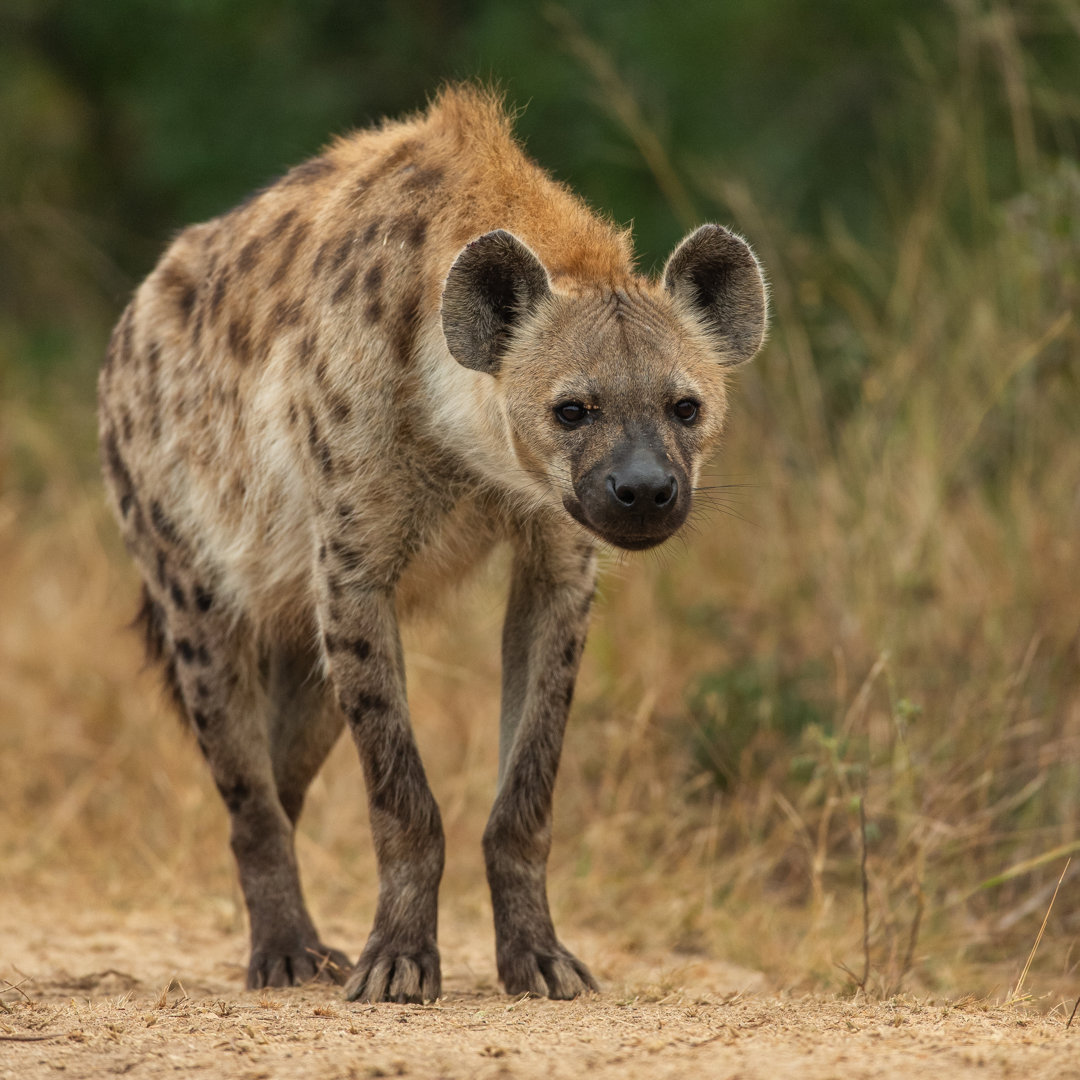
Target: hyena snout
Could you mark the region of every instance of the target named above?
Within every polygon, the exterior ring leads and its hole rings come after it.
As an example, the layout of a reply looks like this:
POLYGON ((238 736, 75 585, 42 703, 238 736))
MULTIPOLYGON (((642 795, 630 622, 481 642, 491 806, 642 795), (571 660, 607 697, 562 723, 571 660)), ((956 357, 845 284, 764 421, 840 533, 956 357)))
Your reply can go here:
POLYGON ((666 515, 676 502, 679 489, 678 478, 670 471, 667 461, 647 453, 636 453, 607 476, 606 486, 609 495, 616 505, 616 509, 623 508, 652 516, 666 515))
POLYGON ((642 550, 666 541, 684 522, 690 509, 689 484, 683 472, 665 455, 649 448, 634 447, 589 471, 576 488, 584 522, 603 539, 619 547, 630 550, 642 550))

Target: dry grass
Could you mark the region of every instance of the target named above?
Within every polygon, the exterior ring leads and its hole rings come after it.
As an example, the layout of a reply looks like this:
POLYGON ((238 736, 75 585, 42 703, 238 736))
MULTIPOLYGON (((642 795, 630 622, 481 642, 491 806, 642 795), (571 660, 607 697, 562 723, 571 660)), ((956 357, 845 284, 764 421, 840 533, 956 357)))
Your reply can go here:
MULTIPOLYGON (((715 466, 715 493, 683 546, 611 567, 602 589, 559 777, 552 902, 566 938, 601 936, 612 954, 724 959, 765 975, 769 987, 887 998, 897 992, 1006 996, 1021 972, 1068 855, 1080 847, 1080 439, 1080 171, 1040 155, 1029 131, 1079 103, 1018 90, 1011 67, 1007 92, 1024 192, 995 204, 971 102, 982 92, 962 75, 928 99, 924 167, 912 176, 885 173, 886 211, 876 243, 858 243, 835 217, 824 243, 786 233, 744 187, 703 165, 696 173, 699 197, 718 200, 757 245, 771 275, 776 314, 772 345, 740 383, 727 446, 715 466)), ((0 804, 3 893, 60 913, 89 904, 111 911, 187 912, 242 945, 243 917, 225 842, 225 815, 188 739, 165 710, 126 625, 136 590, 91 473, 89 394, 59 415, 9 396, 0 405, 0 804)), ((502 572, 497 568, 436 622, 409 631, 410 693, 419 740, 444 814, 450 855, 443 893, 443 927, 484 925, 489 914, 478 843, 494 784, 502 572)), ((370 920, 376 893, 359 770, 344 743, 313 788, 298 844, 315 912, 347 912, 350 933, 370 920)), ((1079 909, 1072 872, 1066 875, 1024 986, 1047 1008, 1075 999, 1079 909)), ((640 109, 613 110, 639 123, 640 109)))

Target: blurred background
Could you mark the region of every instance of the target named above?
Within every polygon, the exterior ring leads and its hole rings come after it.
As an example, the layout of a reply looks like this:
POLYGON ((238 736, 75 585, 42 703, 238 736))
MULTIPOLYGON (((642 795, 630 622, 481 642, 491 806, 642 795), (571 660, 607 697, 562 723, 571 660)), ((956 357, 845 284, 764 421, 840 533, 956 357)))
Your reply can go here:
MULTIPOLYGON (((143 0, 5 0, 0 18, 0 884, 10 897, 39 899, 49 912, 92 901, 117 911, 179 904, 244 936, 222 808, 188 738, 168 712, 128 630, 137 586, 101 497, 95 443, 94 380, 111 324, 176 229, 219 213, 348 129, 421 107, 442 80, 478 76, 504 86, 531 155, 602 211, 633 226, 643 270, 656 269, 687 228, 707 219, 732 224, 753 242, 772 280, 771 344, 737 382, 727 442, 712 468, 713 493, 682 543, 608 568, 588 647, 557 794, 552 900, 564 931, 603 934, 613 949, 728 958, 789 989, 1009 994, 1065 872, 1026 986, 1050 1004, 1078 991, 1080 880, 1065 863, 1080 847, 1080 8, 1078 0, 685 1, 675 7, 636 0, 540 5, 494 0, 186 0, 163 6, 143 0)), ((442 919, 489 930, 478 840, 494 787, 499 633, 506 569, 498 565, 436 621, 408 632, 410 692, 417 732, 446 821, 450 849, 442 919)), ((315 911, 347 912, 357 951, 375 902, 360 775, 350 746, 340 746, 312 792, 298 842, 315 911)))

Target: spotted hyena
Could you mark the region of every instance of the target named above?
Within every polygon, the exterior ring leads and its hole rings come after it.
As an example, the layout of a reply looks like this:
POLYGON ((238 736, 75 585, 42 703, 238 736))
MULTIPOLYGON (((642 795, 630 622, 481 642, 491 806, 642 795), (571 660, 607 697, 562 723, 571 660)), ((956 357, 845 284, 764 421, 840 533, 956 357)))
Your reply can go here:
POLYGON ((594 589, 597 548, 647 549, 668 539, 688 518, 700 464, 722 431, 728 370, 752 358, 762 342, 767 300, 759 267, 747 244, 720 226, 704 224, 675 248, 658 282, 635 273, 629 235, 599 217, 523 155, 497 97, 476 88, 454 86, 419 116, 345 137, 224 216, 181 232, 130 302, 112 336, 100 382, 100 433, 106 481, 125 539, 145 581, 142 616, 147 642, 194 733, 230 815, 231 841, 250 918, 249 987, 286 985, 319 976, 342 979, 352 1000, 422 1001, 440 995, 436 900, 445 857, 442 825, 410 728, 398 623, 506 541, 514 553, 504 631, 498 788, 483 844, 494 912, 498 972, 506 990, 569 998, 596 986, 589 970, 556 939, 545 893, 553 785, 594 589), (346 725, 362 761, 380 876, 374 927, 356 965, 320 940, 303 900, 292 836, 307 788, 346 725))

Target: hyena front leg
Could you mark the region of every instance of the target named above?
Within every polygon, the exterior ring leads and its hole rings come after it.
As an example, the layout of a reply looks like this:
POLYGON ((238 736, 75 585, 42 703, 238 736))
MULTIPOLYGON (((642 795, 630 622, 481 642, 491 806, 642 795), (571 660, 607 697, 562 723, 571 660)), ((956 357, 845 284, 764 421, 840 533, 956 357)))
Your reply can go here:
POLYGON ((428 784, 408 720, 403 663, 393 591, 350 579, 349 568, 332 578, 334 598, 328 598, 320 613, 332 681, 363 766, 379 877, 379 893, 372 932, 345 989, 349 1000, 413 1002, 433 1001, 441 991, 440 959, 436 942, 438 890, 444 864, 444 841, 440 814, 428 784))
POLYGON ((508 993, 530 992, 564 1000, 598 987, 588 970, 556 939, 546 893, 546 866, 551 843, 551 803, 565 725, 587 629, 589 610, 595 583, 595 556, 591 548, 574 542, 533 543, 516 557, 503 639, 503 699, 500 735, 499 789, 484 836, 484 853, 494 912, 498 973, 508 993))

